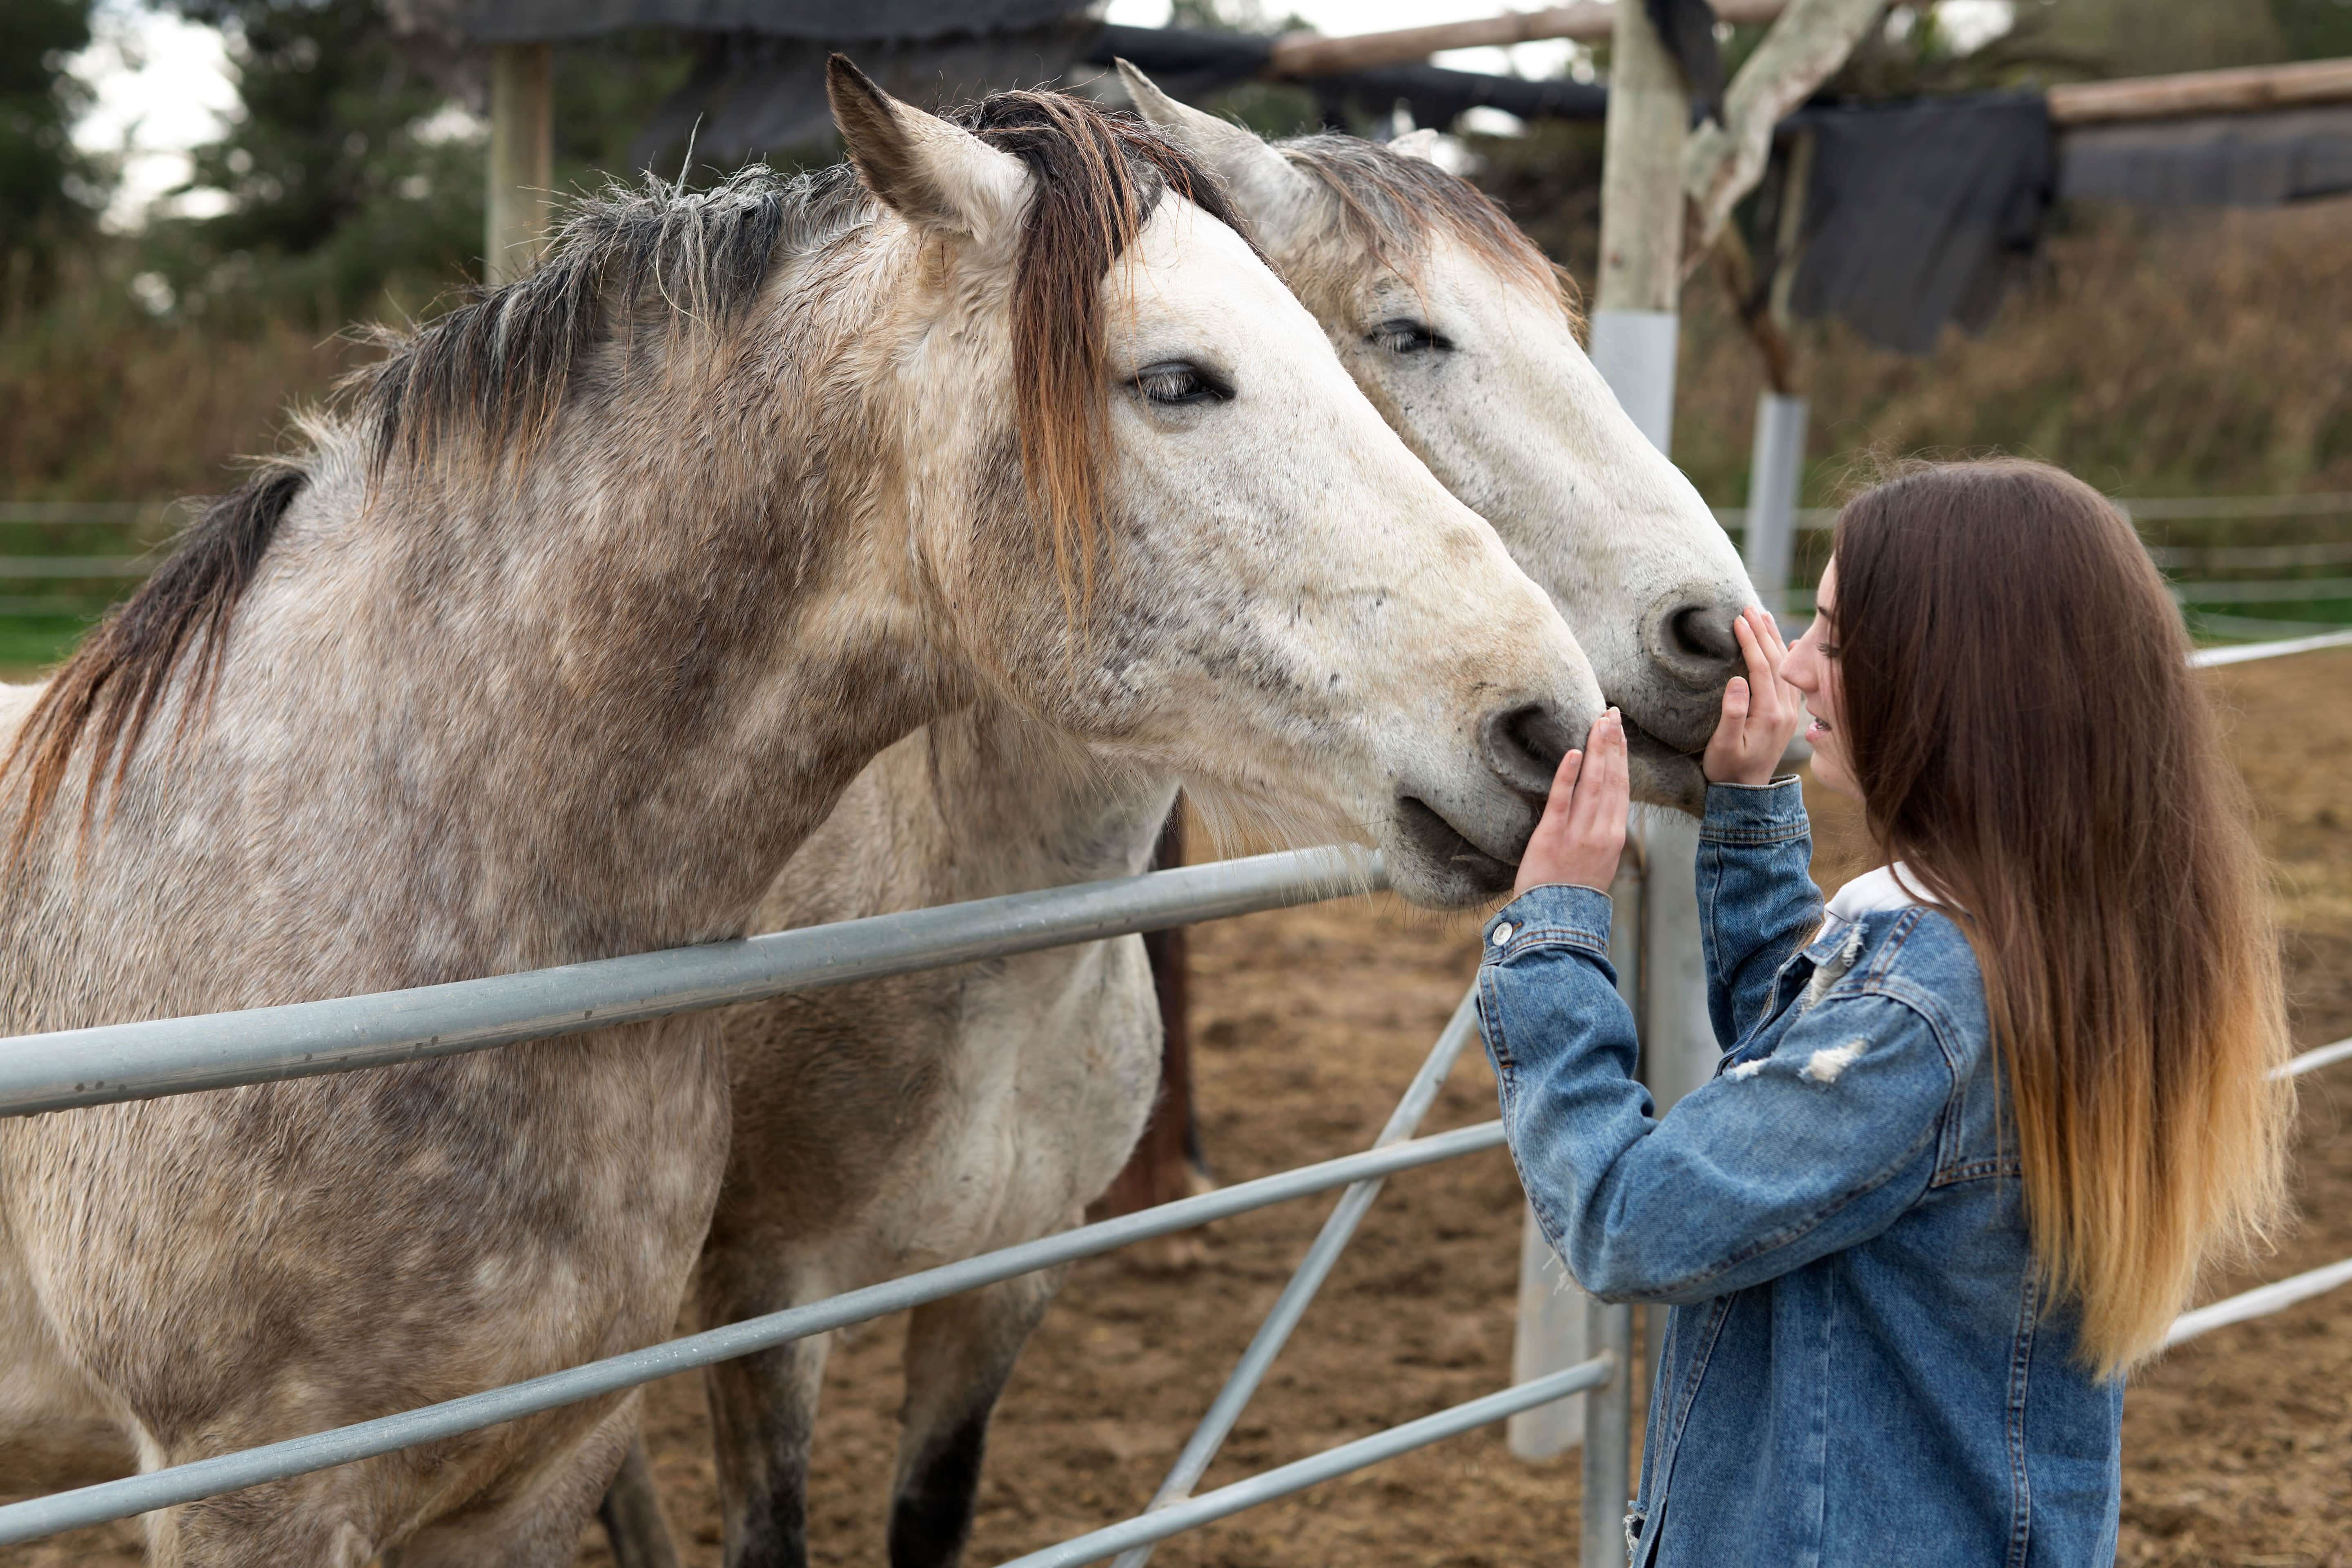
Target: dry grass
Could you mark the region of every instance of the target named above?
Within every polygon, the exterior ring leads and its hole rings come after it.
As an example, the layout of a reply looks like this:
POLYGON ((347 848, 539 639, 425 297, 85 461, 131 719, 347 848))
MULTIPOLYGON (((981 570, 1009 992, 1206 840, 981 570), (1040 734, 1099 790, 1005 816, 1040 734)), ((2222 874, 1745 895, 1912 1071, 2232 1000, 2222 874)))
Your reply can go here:
MULTIPOLYGON (((2263 212, 2198 212, 2155 220, 2088 213, 2052 237, 2033 282, 2011 298, 1984 337, 1971 340, 1951 328, 1933 356, 1915 360, 1871 347, 1837 324, 1801 327, 1803 389, 1813 404, 1809 500, 1825 503, 1858 453, 2000 449, 2055 461, 2110 492, 2154 496, 2352 489, 2352 200, 2263 212)), ((1759 362, 1709 273, 1686 289, 1675 456, 1713 500, 1743 501, 1755 397, 1763 384, 1759 362)))

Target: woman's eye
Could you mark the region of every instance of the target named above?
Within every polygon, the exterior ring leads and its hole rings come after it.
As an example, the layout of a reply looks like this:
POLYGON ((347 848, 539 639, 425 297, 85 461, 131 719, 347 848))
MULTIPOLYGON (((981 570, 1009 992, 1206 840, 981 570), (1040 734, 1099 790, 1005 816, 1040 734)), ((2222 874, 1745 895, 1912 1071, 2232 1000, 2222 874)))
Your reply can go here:
POLYGON ((1181 362, 1169 362, 1148 366, 1138 374, 1135 384, 1148 400, 1162 405, 1182 405, 1228 402, 1234 395, 1231 388, 1193 363, 1181 362))
POLYGON ((1382 322, 1369 334, 1370 341, 1391 353, 1406 355, 1436 350, 1451 350, 1454 345, 1450 341, 1420 321, 1400 318, 1382 322))

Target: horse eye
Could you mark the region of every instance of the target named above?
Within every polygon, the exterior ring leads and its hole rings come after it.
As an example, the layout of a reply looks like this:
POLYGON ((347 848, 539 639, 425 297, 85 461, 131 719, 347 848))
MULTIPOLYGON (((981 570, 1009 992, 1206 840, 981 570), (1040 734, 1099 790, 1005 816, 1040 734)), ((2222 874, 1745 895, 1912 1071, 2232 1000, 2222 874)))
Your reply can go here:
POLYGON ((1232 388, 1190 362, 1165 362, 1147 366, 1138 374, 1135 384, 1150 402, 1164 405, 1183 405, 1228 402, 1234 395, 1232 388))
POLYGON ((1391 353, 1406 355, 1436 350, 1451 350, 1454 346, 1451 341, 1422 322, 1407 318, 1398 318, 1382 322, 1369 334, 1369 341, 1391 353))

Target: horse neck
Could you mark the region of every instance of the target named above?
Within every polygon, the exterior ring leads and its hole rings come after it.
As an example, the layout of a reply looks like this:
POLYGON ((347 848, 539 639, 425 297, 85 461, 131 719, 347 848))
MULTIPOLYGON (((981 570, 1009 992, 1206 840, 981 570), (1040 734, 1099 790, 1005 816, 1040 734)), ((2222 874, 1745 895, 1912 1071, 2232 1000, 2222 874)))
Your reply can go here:
MULTIPOLYGON (((480 482, 368 483, 353 435, 327 440, 239 612, 211 716, 164 753, 175 716, 161 714, 90 865, 94 911, 152 881, 208 887, 198 939, 236 951, 237 933, 299 921, 302 943, 257 954, 238 989, 302 994, 324 984, 395 985, 719 938, 743 931, 770 879, 866 761, 901 735, 964 700, 958 661, 933 645, 920 605, 890 574, 907 553, 877 542, 886 525, 856 495, 807 480, 832 458, 824 431, 791 423, 690 434, 641 408, 634 417, 568 425, 527 465, 480 482), (794 454, 753 481, 712 454, 794 454)), ((77 801, 62 801, 45 833, 54 883, 70 888, 77 801)))
POLYGON ((1106 766, 1026 716, 995 701, 982 701, 943 717, 889 748, 868 767, 772 885, 757 921, 760 929, 782 929, 1139 873, 1145 868, 1178 786, 1173 779, 1106 766))
POLYGON ((1002 703, 982 702, 929 724, 921 737, 944 834, 954 847, 960 879, 971 889, 964 897, 1136 874, 1147 868, 1155 842, 1178 791, 1172 776, 1107 763, 1047 731, 1040 722, 1002 703))

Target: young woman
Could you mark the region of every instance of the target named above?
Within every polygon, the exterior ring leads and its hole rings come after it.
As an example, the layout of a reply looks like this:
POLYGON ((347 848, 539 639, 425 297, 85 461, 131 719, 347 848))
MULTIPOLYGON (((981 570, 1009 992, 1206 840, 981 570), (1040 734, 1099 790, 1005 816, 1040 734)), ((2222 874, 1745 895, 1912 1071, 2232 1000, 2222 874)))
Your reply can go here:
POLYGON ((1738 628, 1750 675, 1731 684, 1704 767, 1710 783, 1696 870, 1719 1072, 1658 1120, 1635 1076, 1635 1032, 1605 955, 1627 801, 1624 736, 1612 714, 1564 760, 1510 903, 1487 925, 1480 1015, 1519 1173, 1549 1239, 1587 1289, 1607 1299, 1671 1303, 1628 1541, 1637 1565, 2086 1565, 2115 1554, 2123 1371, 2157 1351, 2207 1261, 2259 1237, 2279 1210, 2288 1091, 2265 1075, 2285 1054, 2279 982, 2247 815, 2169 598, 2128 525, 2089 487, 2043 465, 2001 461, 1919 468, 1845 507, 1811 629, 1791 648, 1759 610, 1738 628), (1806 709, 1817 784, 1860 800, 1885 865, 1824 903, 1808 876, 1811 838, 1797 782, 1771 774, 1806 709))

